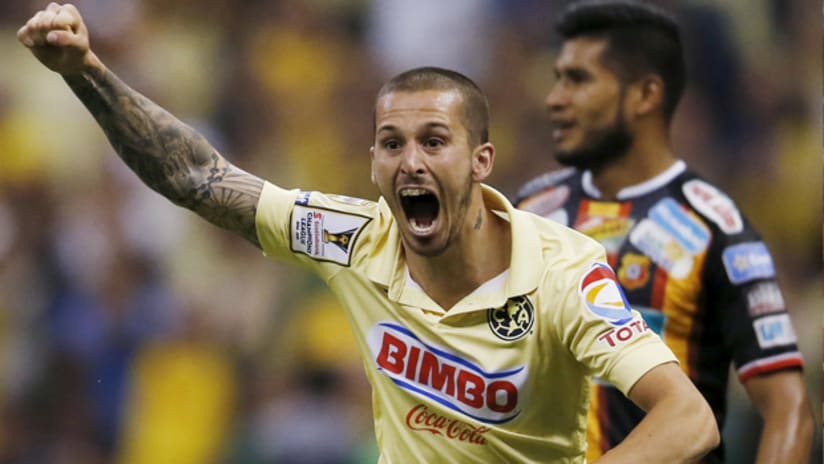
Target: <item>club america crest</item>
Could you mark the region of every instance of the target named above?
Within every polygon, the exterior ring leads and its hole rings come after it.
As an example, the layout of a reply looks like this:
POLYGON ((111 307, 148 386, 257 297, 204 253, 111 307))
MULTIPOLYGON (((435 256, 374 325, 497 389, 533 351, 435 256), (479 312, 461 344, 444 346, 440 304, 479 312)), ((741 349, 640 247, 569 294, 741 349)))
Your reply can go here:
POLYGON ((489 327, 495 335, 501 339, 508 341, 513 341, 521 338, 530 332, 534 324, 535 317, 533 305, 527 297, 523 296, 518 296, 509 299, 504 306, 496 308, 490 308, 488 311, 488 319, 489 327))

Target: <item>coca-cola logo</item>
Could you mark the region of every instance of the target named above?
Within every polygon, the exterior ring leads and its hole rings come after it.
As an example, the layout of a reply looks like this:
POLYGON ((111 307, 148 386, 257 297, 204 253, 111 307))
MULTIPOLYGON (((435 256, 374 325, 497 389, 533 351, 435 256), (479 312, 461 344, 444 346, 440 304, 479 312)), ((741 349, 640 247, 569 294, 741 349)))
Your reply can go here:
POLYGON ((458 441, 482 445, 486 444, 486 440, 483 435, 491 429, 485 426, 474 426, 465 422, 452 418, 447 417, 429 409, 425 404, 419 404, 410 409, 406 416, 406 424, 411 430, 420 431, 426 431, 439 436, 458 441))

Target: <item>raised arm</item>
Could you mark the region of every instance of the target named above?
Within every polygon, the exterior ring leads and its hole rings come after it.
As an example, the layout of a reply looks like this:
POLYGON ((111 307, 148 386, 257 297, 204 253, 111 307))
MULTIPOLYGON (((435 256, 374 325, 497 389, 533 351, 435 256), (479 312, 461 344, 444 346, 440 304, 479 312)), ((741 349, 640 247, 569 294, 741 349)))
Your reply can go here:
POLYGON ((689 463, 696 462, 719 444, 720 436, 712 410, 699 392, 688 378, 675 363, 666 363, 658 366, 646 373, 631 389, 628 395, 630 399, 647 412, 646 416, 621 443, 596 461, 597 464, 689 463))
POLYGON ((255 226, 256 208, 264 181, 232 165, 215 150, 203 136, 142 95, 130 88, 108 70, 90 49, 88 32, 77 9, 71 4, 50 3, 47 8, 35 14, 18 32, 18 39, 48 68, 61 74, 69 86, 97 121, 121 159, 150 187, 176 204, 188 208, 219 227, 236 232, 259 247, 255 226))

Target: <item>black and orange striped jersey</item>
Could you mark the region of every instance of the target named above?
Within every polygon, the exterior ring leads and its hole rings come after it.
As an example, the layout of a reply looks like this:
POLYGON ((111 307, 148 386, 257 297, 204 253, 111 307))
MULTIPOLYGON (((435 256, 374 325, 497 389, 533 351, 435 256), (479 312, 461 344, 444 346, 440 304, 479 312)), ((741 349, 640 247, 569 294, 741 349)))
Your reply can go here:
MULTIPOLYGON (((740 212, 730 197, 689 169, 683 161, 678 161, 665 172, 640 184, 620 190, 615 201, 604 201, 593 183, 591 172, 568 169, 548 173, 527 183, 518 194, 516 206, 569 226, 594 238, 605 246, 610 264, 615 270, 631 305, 642 313, 648 325, 660 335, 677 356, 683 369, 709 402, 721 427, 726 415, 726 390, 730 365, 734 366, 741 383, 754 376, 783 369, 802 367, 802 359, 778 283, 772 258, 760 235, 740 212)), ((592 460, 620 442, 643 417, 643 412, 613 387, 597 381, 590 402, 588 434, 589 447, 588 458, 592 460)), ((707 462, 721 462, 723 451, 721 446, 707 458, 707 462)))

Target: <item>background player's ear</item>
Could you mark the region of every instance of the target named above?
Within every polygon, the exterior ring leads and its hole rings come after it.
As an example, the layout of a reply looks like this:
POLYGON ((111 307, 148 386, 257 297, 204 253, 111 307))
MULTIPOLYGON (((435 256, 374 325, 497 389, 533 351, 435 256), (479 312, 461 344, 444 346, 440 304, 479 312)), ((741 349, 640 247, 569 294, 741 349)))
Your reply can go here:
POLYGON ((651 112, 662 110, 664 101, 664 94, 665 92, 664 83, 660 76, 653 74, 649 74, 641 79, 638 84, 638 98, 635 110, 637 115, 645 115, 651 112))

